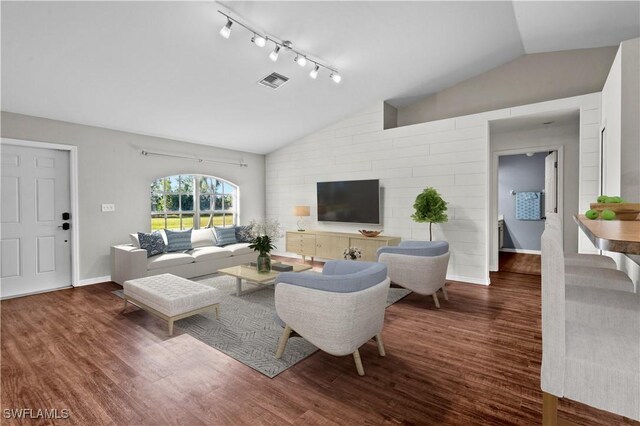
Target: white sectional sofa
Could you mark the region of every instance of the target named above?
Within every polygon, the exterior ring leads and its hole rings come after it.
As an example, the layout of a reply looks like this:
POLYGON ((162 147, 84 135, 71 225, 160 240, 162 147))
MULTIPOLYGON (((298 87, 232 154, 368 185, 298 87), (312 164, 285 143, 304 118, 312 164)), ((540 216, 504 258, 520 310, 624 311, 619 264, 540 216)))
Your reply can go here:
POLYGON ((185 278, 195 277, 215 273, 220 269, 256 261, 257 253, 248 247, 250 243, 238 243, 220 247, 216 246, 215 232, 211 229, 192 230, 191 242, 194 249, 184 252, 173 252, 147 257, 147 251, 139 248, 137 234, 130 234, 131 244, 116 245, 111 247, 111 280, 121 285, 127 280, 168 273, 185 278))

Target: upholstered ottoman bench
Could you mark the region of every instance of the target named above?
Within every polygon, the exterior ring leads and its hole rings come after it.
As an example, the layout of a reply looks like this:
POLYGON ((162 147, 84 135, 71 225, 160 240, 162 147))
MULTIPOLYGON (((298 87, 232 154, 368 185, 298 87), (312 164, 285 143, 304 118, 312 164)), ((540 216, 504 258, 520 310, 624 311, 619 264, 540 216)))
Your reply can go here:
POLYGON ((169 335, 173 335, 173 323, 178 320, 210 310, 215 309, 216 318, 219 318, 219 303, 221 299, 221 293, 212 287, 169 274, 163 274, 125 281, 123 285, 124 291, 124 309, 129 302, 168 322, 169 335))

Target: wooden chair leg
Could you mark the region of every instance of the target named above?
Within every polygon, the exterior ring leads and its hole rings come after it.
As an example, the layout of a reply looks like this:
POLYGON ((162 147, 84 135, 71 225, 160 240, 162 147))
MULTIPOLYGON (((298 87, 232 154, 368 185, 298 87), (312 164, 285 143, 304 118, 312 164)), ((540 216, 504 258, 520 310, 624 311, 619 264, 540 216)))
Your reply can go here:
POLYGON ((443 293, 444 298, 447 302, 449 300, 448 297, 448 295, 446 289, 446 285, 443 285, 443 287, 441 289, 443 293))
POLYGON ((436 307, 439 308, 440 308, 440 306, 438 298, 436 293, 435 292, 432 296, 436 307))
POLYGON ((168 330, 169 336, 172 336, 173 334, 173 327, 174 323, 172 319, 169 319, 168 322, 168 330))
POLYGON ((279 359, 282 357, 284 351, 290 335, 292 331, 292 329, 287 325, 286 325, 280 338, 278 347, 276 353, 276 358, 279 359))
POLYGON ((353 356, 356 366, 357 371, 360 376, 364 376, 365 375, 362 363, 358 349, 357 348, 355 352, 353 352, 353 356))
POLYGON ((557 426, 557 397, 548 393, 543 392, 543 418, 542 420, 543 426, 557 426))
POLYGON ((215 315, 217 320, 219 320, 219 305, 215 305, 215 315))
POLYGON ((125 297, 124 302, 123 312, 124 311, 127 309, 128 303, 128 301, 125 297))
POLYGON ((381 335, 382 334, 378 333, 376 335, 376 341, 379 353, 379 355, 383 357, 387 355, 386 354, 382 339, 381 340, 381 335))

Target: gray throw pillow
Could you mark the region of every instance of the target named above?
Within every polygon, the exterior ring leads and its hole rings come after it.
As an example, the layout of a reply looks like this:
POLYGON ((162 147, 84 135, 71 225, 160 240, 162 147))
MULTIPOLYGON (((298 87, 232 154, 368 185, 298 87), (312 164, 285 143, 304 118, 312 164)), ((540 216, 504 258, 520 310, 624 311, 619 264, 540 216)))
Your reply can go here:
POLYGON ((237 226, 236 225, 235 230, 236 239, 238 243, 250 243, 252 240, 251 232, 252 228, 251 226, 237 226))
POLYGON ((235 227, 223 228, 219 227, 215 227, 217 246, 222 247, 228 245, 237 243, 236 235, 235 231, 235 227))
POLYGON ((165 252, 166 246, 164 240, 162 236, 159 232, 145 233, 138 232, 138 239, 140 243, 140 248, 147 251, 147 257, 149 257, 160 254, 165 252))
POLYGON ((165 229, 165 234, 166 234, 168 243, 166 251, 169 252, 186 251, 192 249, 191 237, 192 233, 192 229, 185 230, 181 231, 174 231, 165 229))

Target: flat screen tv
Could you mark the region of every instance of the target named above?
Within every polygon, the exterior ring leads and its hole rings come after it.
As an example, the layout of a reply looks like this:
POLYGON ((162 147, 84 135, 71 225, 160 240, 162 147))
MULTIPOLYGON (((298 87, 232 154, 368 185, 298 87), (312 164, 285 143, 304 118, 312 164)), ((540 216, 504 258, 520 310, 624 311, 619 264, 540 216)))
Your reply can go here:
POLYGON ((317 182, 317 205, 318 221, 333 222, 342 222, 368 224, 380 224, 380 197, 379 180, 365 180, 322 182, 317 182))

